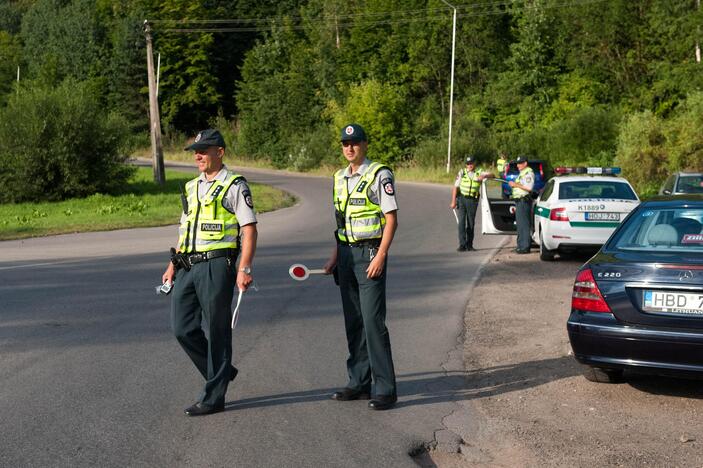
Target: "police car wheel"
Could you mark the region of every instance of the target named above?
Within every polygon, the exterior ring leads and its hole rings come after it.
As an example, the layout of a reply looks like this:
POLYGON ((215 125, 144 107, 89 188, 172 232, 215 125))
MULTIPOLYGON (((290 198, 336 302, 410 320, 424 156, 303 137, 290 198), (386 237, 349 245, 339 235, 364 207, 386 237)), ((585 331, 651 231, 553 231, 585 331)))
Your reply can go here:
POLYGON ((540 260, 545 261, 553 261, 555 257, 555 252, 554 250, 550 250, 545 247, 542 235, 542 231, 540 229, 540 243, 539 248, 540 256, 540 260))

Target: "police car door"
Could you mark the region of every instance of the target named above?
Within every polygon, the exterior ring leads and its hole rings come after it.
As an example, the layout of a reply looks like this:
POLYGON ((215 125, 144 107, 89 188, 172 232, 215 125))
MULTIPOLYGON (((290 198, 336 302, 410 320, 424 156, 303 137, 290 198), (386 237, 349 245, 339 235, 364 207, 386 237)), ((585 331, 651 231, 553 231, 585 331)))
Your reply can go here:
POLYGON ((510 199, 506 197, 506 193, 509 193, 509 186, 507 189, 507 184, 500 179, 484 179, 482 183, 481 192, 481 230, 482 234, 517 234, 515 219, 515 203, 510 199))

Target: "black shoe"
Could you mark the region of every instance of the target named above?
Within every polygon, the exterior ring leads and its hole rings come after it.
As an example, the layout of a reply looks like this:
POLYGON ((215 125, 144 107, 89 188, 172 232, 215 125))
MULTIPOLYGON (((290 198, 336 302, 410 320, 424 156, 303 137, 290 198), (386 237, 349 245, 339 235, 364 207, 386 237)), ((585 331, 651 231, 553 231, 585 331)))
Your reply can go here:
POLYGON ((236 367, 232 366, 231 365, 230 377, 230 381, 233 381, 236 377, 238 373, 238 369, 236 367))
POLYGON ((469 247, 465 250, 468 251, 475 251, 478 250, 472 247, 469 247))
POLYGON ((456 250, 459 252, 463 252, 467 250, 465 247, 458 247, 456 250))
POLYGON ((529 250, 525 250, 516 248, 511 251, 518 254, 529 254, 530 252, 529 250))
POLYGON ((349 388, 345 388, 340 391, 335 392, 331 397, 334 400, 341 401, 360 400, 358 399, 367 400, 370 398, 370 392, 366 391, 353 389, 349 388))
POLYGON ((219 405, 211 406, 199 402, 185 409, 184 413, 189 416, 202 416, 216 413, 224 411, 224 403, 219 405))
POLYGON ((385 410, 389 409, 393 407, 397 401, 397 395, 390 395, 384 396, 380 395, 377 396, 368 403, 368 407, 373 410, 385 410))

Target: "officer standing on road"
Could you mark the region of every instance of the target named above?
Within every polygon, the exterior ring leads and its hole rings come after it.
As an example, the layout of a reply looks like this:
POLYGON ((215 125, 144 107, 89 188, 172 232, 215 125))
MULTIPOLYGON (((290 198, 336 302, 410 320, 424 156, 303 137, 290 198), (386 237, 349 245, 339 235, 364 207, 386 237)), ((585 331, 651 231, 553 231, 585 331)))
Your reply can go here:
POLYGON ((331 395, 334 400, 344 401, 370 398, 373 382, 373 397, 367 406, 374 410, 387 410, 397 402, 396 381, 392 357, 389 333, 385 324, 386 312, 386 279, 387 255, 397 227, 397 208, 393 175, 388 167, 366 159, 368 140, 363 128, 355 123, 342 128, 341 137, 343 155, 350 165, 334 174, 333 200, 337 229, 335 233, 336 245, 329 260, 323 267, 328 275, 337 269, 342 300, 349 354, 347 365, 349 379, 345 388, 331 395))
POLYGON ((173 283, 172 312, 172 325, 175 336, 205 380, 205 386, 196 403, 184 410, 188 416, 199 416, 223 411, 227 386, 237 376, 237 369, 231 365, 232 355, 231 305, 235 287, 245 291, 253 281, 251 269, 257 242, 256 218, 251 193, 245 178, 229 170, 222 162, 226 143, 218 130, 210 129, 200 132, 187 150, 193 150, 200 176, 186 183, 177 252, 172 248, 172 259, 161 279, 173 283), (236 259, 241 255, 237 271, 236 259), (203 332, 202 326, 206 327, 207 333, 203 332))
POLYGON ((476 250, 473 246, 475 219, 480 192, 481 181, 490 174, 480 169, 475 169, 476 159, 472 156, 468 156, 465 161, 467 166, 458 172, 452 191, 452 196, 450 208, 454 209, 458 207, 458 228, 459 246, 456 250, 460 252, 476 250))
POLYGON ((517 167, 520 171, 516 180, 508 182, 512 188, 511 199, 515 200, 516 210, 516 220, 518 236, 517 239, 517 247, 514 251, 519 254, 526 254, 530 252, 531 241, 530 234, 530 218, 532 201, 531 192, 533 189, 535 180, 534 171, 528 166, 528 160, 526 156, 521 155, 516 159, 517 167))

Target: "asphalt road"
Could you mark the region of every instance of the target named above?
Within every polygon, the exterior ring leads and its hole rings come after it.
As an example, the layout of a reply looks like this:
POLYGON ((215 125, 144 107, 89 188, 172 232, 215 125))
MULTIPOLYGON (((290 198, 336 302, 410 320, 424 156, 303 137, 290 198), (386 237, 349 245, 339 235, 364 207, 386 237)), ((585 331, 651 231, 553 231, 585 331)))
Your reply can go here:
POLYGON ((176 242, 176 226, 0 242, 0 466, 115 466, 273 466, 414 467, 410 452, 446 434, 444 418, 465 419, 464 427, 471 427, 472 414, 458 405, 465 384, 461 344, 463 315, 472 286, 480 270, 502 238, 477 236, 477 252, 457 254, 456 224, 448 207, 450 188, 444 185, 399 183, 399 229, 389 257, 388 322, 398 378, 399 405, 387 413, 368 411, 365 401, 334 402, 329 394, 346 383, 346 346, 339 294, 331 278, 316 276, 301 284, 287 276, 290 264, 300 262, 319 269, 332 249, 331 179, 243 169, 248 179, 285 189, 300 198, 296 206, 259 216, 259 244, 253 272, 260 290, 245 294, 240 321, 234 335, 234 362, 241 372, 229 389, 225 412, 203 418, 187 418, 181 410, 195 401, 202 384, 200 376, 172 336, 169 326, 169 298, 153 293, 168 260, 167 249, 176 242))

